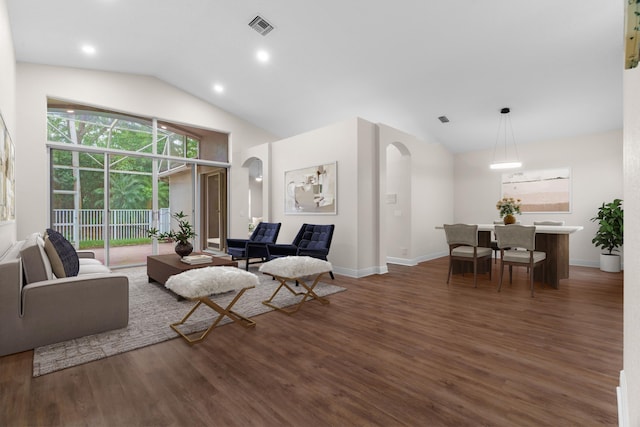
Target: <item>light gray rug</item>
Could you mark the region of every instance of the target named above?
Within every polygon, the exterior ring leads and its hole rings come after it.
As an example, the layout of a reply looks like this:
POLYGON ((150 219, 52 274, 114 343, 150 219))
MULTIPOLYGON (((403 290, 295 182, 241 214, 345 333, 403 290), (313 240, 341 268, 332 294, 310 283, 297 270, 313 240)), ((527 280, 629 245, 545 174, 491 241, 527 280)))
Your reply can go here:
MULTIPOLYGON (((148 283, 145 267, 119 270, 129 277, 130 292, 129 323, 126 328, 106 332, 34 349, 33 372, 34 377, 150 345, 178 337, 168 325, 181 320, 195 303, 187 300, 177 301, 176 296, 157 283, 148 283)), ((252 268, 253 272, 259 276, 260 284, 255 288, 247 290, 234 306, 233 310, 249 318, 273 310, 261 303, 272 295, 279 282, 257 272, 257 268, 252 268)), ((187 333, 206 330, 218 314, 206 306, 200 306, 181 329, 187 333)), ((272 303, 282 307, 294 305, 302 298, 294 296, 285 290, 281 290, 272 303)), ((324 296, 342 291, 347 289, 320 281, 314 290, 320 296, 324 296)), ((225 308, 237 293, 230 292, 212 297, 213 301, 225 308)), ((230 319, 226 316, 217 326, 229 323, 230 319)))

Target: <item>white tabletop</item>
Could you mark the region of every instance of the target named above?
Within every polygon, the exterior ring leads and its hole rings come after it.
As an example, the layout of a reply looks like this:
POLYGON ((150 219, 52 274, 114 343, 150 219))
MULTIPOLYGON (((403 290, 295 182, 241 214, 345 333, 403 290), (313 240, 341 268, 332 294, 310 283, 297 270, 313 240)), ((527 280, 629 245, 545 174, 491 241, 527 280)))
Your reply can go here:
MULTIPOLYGON (((575 232, 583 230, 583 226, 560 226, 540 225, 536 225, 536 233, 553 234, 571 234, 575 232)), ((494 224, 478 224, 478 231, 493 231, 495 226, 494 224)), ((445 228, 442 225, 434 227, 437 229, 443 229, 445 228)), ((520 224, 523 225, 528 225, 526 224, 520 224)))

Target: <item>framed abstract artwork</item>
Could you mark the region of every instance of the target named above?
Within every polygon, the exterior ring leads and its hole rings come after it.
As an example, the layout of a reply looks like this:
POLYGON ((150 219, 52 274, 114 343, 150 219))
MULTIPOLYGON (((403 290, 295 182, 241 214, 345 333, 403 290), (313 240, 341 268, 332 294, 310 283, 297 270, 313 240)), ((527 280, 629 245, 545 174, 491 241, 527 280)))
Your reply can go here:
POLYGON ((320 214, 337 215, 337 200, 336 196, 337 180, 337 162, 330 163, 288 171, 285 172, 285 214, 299 215, 312 214, 316 215, 320 214))
POLYGON ((0 114, 0 173, 1 177, 0 184, 0 223, 15 220, 15 149, 3 119, 0 114))
POLYGON ((562 213, 571 213, 571 172, 570 168, 549 169, 503 173, 502 178, 502 197, 511 197, 521 200, 521 213, 541 213, 545 212, 562 213))

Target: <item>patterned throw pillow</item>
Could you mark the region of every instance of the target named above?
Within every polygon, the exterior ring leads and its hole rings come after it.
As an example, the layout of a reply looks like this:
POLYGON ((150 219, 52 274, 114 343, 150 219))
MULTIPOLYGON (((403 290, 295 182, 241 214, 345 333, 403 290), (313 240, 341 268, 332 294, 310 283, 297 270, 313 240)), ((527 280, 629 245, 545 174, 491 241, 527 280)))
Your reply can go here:
POLYGON ((79 271, 79 259, 76 250, 66 238, 60 233, 52 229, 47 229, 46 231, 45 248, 49 258, 56 277, 70 277, 77 276, 79 271), (51 244, 55 250, 51 250, 47 242, 51 243, 51 244))

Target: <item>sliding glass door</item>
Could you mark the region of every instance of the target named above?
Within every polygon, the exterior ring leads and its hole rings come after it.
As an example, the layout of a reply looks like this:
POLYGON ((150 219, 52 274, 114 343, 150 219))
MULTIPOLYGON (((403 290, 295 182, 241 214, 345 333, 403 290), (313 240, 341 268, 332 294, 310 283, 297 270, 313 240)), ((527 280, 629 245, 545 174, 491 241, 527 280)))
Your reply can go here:
POLYGON ((109 155, 109 165, 108 186, 109 192, 108 215, 108 237, 107 246, 109 257, 109 265, 115 267, 141 263, 145 261, 147 256, 152 254, 151 241, 146 233, 150 226, 151 214, 152 181, 151 170, 152 159, 139 158, 123 155, 109 155))
POLYGON ((101 262, 106 262, 104 247, 105 218, 104 201, 105 171, 104 167, 106 155, 102 154, 84 153, 52 149, 50 153, 51 165, 51 226, 60 232, 79 249, 95 249, 96 256, 101 262))

